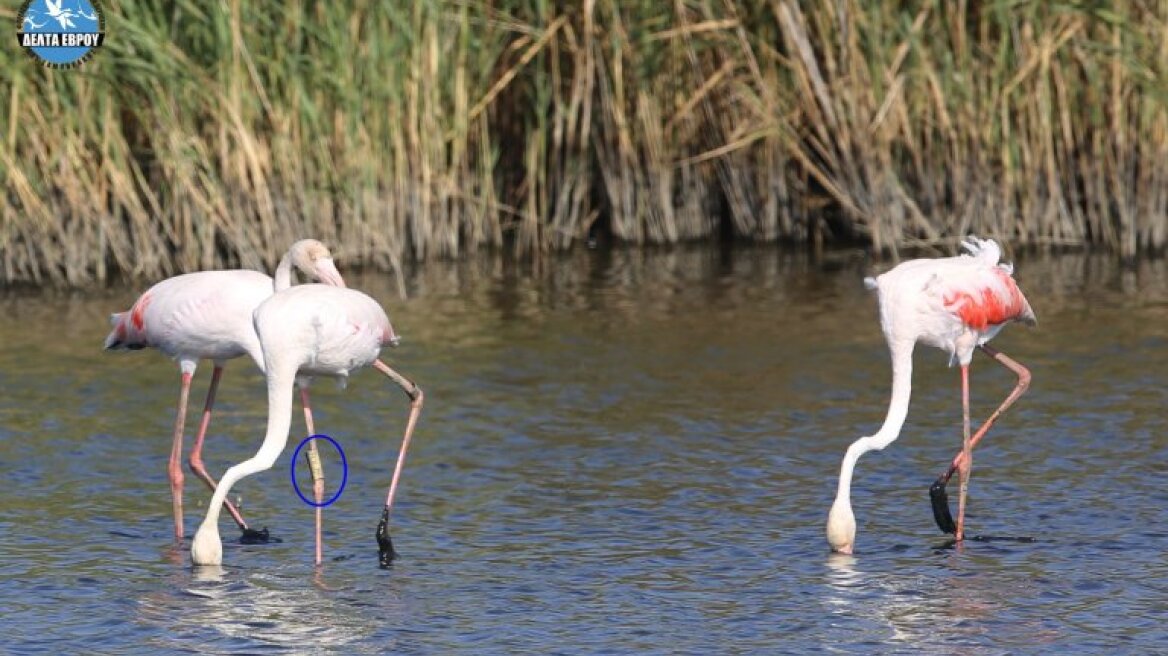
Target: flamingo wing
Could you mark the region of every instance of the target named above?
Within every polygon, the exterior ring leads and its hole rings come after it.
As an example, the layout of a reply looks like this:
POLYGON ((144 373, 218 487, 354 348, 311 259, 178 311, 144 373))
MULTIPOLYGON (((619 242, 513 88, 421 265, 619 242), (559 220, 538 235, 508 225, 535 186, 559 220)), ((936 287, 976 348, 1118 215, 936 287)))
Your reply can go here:
POLYGON ((140 296, 129 311, 112 315, 113 328, 106 340, 106 349, 156 347, 173 357, 185 356, 196 358, 227 359, 245 354, 250 346, 258 354, 258 342, 251 324, 251 310, 272 294, 271 278, 259 272, 239 270, 201 272, 177 276, 156 284, 140 296))
POLYGON ((1006 269, 995 266, 970 270, 966 275, 948 278, 941 283, 942 303, 945 309, 958 317, 965 326, 979 332, 984 332, 992 326, 998 326, 1011 321, 1018 321, 1032 325, 1036 324, 1036 318, 1032 309, 1011 275, 1006 269))

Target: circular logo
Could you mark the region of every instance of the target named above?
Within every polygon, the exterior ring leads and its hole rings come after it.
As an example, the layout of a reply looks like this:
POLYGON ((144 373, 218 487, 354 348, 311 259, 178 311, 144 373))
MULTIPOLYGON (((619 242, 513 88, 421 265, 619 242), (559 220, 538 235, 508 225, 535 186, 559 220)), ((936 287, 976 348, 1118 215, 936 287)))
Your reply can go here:
POLYGON ((19 43, 28 54, 52 68, 67 68, 78 66, 89 59, 103 43, 105 35, 105 18, 98 0, 26 0, 17 14, 19 43))
POLYGON ((347 482, 348 469, 347 460, 343 450, 337 441, 325 434, 317 434, 303 439, 295 450, 290 464, 292 484, 297 494, 304 503, 316 507, 327 507, 336 501, 341 495, 347 482), (301 451, 312 441, 317 439, 329 441, 340 455, 343 471, 340 485, 332 497, 319 503, 309 499, 299 488, 296 473, 296 469, 301 451))

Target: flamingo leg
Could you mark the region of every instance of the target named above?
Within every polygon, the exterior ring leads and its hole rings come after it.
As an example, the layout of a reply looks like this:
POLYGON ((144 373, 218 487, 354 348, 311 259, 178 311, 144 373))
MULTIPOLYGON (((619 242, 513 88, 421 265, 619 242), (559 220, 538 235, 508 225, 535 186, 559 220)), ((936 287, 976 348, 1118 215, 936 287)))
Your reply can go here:
MULTIPOLYGON (((323 545, 322 538, 324 479, 323 471, 317 447, 316 440, 310 440, 306 454, 313 480, 313 491, 316 504, 315 511, 315 565, 321 565, 323 556, 323 545)), ((300 393, 308 436, 314 436, 315 432, 307 384, 301 384, 300 393)))
MULTIPOLYGON (((216 486, 216 481, 206 470, 202 455, 202 451, 211 416, 217 389, 222 375, 223 367, 217 364, 213 370, 212 378, 208 391, 200 424, 188 462, 189 469, 213 491, 216 486)), ((227 500, 224 505, 242 531, 246 531, 248 527, 238 510, 227 500)))
MULTIPOLYGON (((1015 387, 1001 404, 970 438, 970 449, 975 448, 998 418, 1022 396, 1028 388, 1031 380, 1031 375, 1028 369, 1013 359, 987 345, 978 346, 984 353, 1015 373, 1017 380, 1015 387)), ((949 512, 945 488, 954 473, 959 470, 965 457, 964 447, 962 452, 957 454, 946 471, 939 476, 930 488, 930 493, 935 521, 943 533, 956 533, 957 528, 949 512)))
MULTIPOLYGON (((215 364, 199 427, 189 459, 189 468, 213 493, 217 486, 215 479, 207 472, 202 456, 202 451, 206 436, 218 387, 223 373, 223 365, 215 364)), ((267 542, 270 536, 266 528, 258 531, 249 527, 239 510, 230 501, 225 500, 223 505, 242 532, 241 541, 246 544, 267 542)))
POLYGON ((963 439, 962 462, 958 469, 959 477, 959 509, 956 527, 955 537, 958 542, 962 541, 964 537, 964 516, 967 498, 968 483, 972 467, 972 450, 970 426, 969 389, 969 370, 968 365, 962 365, 961 370, 963 418, 963 439))
POLYGON ((423 406, 424 396, 422 389, 378 359, 374 361, 373 366, 399 385, 411 400, 410 411, 383 512, 376 531, 376 536, 379 548, 380 567, 387 568, 396 556, 388 530, 388 524, 394 498, 412 435, 423 406))
POLYGON ((174 521, 174 532, 176 541, 181 541, 184 535, 183 518, 183 501, 182 503, 184 477, 181 465, 181 458, 183 435, 185 428, 185 420, 193 371, 188 372, 184 370, 181 374, 181 384, 173 437, 172 448, 168 464, 168 472, 172 493, 172 506, 174 521))

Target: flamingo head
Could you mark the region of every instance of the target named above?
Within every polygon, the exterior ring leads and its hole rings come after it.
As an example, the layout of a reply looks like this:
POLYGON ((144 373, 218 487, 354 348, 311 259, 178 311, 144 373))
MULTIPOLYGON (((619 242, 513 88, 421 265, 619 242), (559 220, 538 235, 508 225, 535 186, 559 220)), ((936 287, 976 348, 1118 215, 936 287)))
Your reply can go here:
POLYGON ((209 565, 216 566, 222 564, 222 544, 219 533, 217 523, 209 524, 205 522, 199 528, 192 541, 191 551, 192 563, 198 566, 205 566, 209 565))
POLYGON ((826 536, 831 549, 836 552, 849 555, 853 552, 856 530, 856 523, 849 499, 841 497, 834 502, 829 513, 826 529, 826 536))
POLYGON ((338 287, 346 287, 345 283, 335 264, 330 251, 324 244, 314 239, 305 239, 294 244, 291 250, 293 264, 301 273, 310 279, 316 280, 327 285, 338 287))

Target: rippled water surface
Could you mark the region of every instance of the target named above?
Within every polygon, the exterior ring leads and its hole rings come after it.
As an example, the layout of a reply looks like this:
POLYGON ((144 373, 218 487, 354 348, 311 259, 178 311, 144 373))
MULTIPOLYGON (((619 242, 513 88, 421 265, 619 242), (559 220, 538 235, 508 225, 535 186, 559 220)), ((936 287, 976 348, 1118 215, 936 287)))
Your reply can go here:
MULTIPOLYGON (((926 488, 960 446, 959 378, 939 350, 918 349, 914 401, 901 439, 860 461, 853 493, 860 531, 855 557, 829 556, 822 530, 843 451, 854 438, 877 430, 886 408, 889 373, 874 303, 860 279, 879 267, 850 252, 817 259, 771 250, 584 253, 544 261, 537 270, 484 260, 430 266, 404 277, 350 274, 349 281, 382 301, 405 342, 386 356, 426 389, 426 405, 404 477, 392 528, 400 558, 389 571, 378 569, 373 533, 408 408, 403 395, 369 370, 355 376, 345 391, 320 380, 314 388, 318 429, 341 443, 350 464, 345 494, 326 513, 326 560, 319 570, 312 565, 311 510, 298 499, 289 478, 290 446, 274 467, 235 486, 247 516, 283 541, 241 546, 224 516, 225 567, 212 571, 191 568, 188 543, 174 545, 166 469, 178 369, 157 352, 102 353, 107 313, 125 308, 141 287, 80 294, 9 292, 0 297, 0 629, 4 650, 15 653, 816 653, 1149 653, 1168 645, 1163 602, 1168 598, 1168 430, 1165 375, 1168 358, 1168 266, 1157 260, 1126 271, 1105 257, 1035 255, 1019 258, 1017 275, 1041 320, 1037 330, 1009 327, 994 344, 1033 368, 1033 388, 990 434, 975 461, 968 522, 973 535, 991 538, 953 549, 932 524, 926 488)), ((229 364, 206 452, 213 473, 252 455, 262 437, 267 410, 262 379, 248 362, 229 364)), ((978 355, 972 378, 975 417, 986 416, 1013 385, 1008 371, 978 355)), ((188 475, 186 528, 193 534, 210 495, 188 475)), ((197 374, 192 406, 200 406, 210 372, 206 365, 197 374)), ((340 478, 335 455, 328 451, 330 486, 340 478)), ((292 446, 305 429, 297 417, 292 446)))

